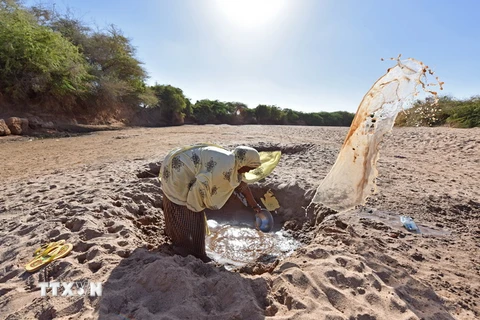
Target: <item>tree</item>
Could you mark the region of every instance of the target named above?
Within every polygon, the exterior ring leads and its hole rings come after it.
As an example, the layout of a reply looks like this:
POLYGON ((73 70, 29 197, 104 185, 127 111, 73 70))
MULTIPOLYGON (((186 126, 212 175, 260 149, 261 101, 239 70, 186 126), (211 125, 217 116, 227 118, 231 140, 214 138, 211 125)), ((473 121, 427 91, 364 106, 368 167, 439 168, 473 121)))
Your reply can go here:
POLYGON ((279 124, 283 124, 285 121, 286 123, 286 115, 284 111, 280 108, 274 105, 270 107, 270 123, 279 124))
POLYGON ((284 111, 286 115, 286 120, 288 124, 296 124, 300 119, 300 112, 297 112, 293 110, 289 109, 285 109, 284 111))
POLYGON ((156 96, 158 100, 157 104, 152 107, 159 108, 163 119, 167 124, 174 125, 183 124, 187 105, 187 100, 190 105, 190 101, 184 96, 183 91, 179 88, 174 87, 170 85, 156 85, 151 87, 156 96))
POLYGON ((34 16, 11 1, 2 1, 0 8, 0 55, 0 91, 6 100, 19 104, 31 101, 63 109, 72 107, 77 97, 83 95, 89 88, 89 75, 87 71, 87 64, 84 58, 79 52, 77 47, 50 28, 38 25, 34 16))
POLYGON ((249 124, 256 124, 257 122, 256 118, 255 109, 252 109, 248 108, 244 110, 244 123, 249 124))
POLYGON ((140 94, 144 94, 147 92, 145 82, 147 75, 141 64, 135 57, 135 50, 128 39, 114 26, 110 26, 107 32, 96 32, 91 35, 84 45, 84 52, 90 65, 91 74, 95 76, 95 89, 92 93, 104 104, 109 104, 111 107, 117 104, 138 105, 143 102, 139 98, 140 94))
POLYGON ((145 83, 147 75, 140 62, 135 58, 135 49, 128 38, 114 25, 110 25, 107 29, 94 31, 88 26, 68 12, 62 15, 41 6, 35 6, 29 9, 37 20, 38 24, 48 27, 59 33, 70 42, 75 45, 88 63, 88 71, 91 77, 89 83, 91 88, 79 107, 85 112, 93 114, 103 113, 112 116, 127 110, 138 108, 139 106, 154 105, 157 101, 152 91, 145 83))
POLYGON ((203 124, 212 123, 216 122, 215 116, 213 110, 212 101, 207 99, 203 99, 205 100, 201 100, 197 101, 193 107, 193 114, 194 118, 199 124, 203 124))
POLYGON ((224 123, 230 124, 234 123, 234 121, 236 114, 236 110, 234 105, 227 103, 221 102, 217 100, 212 100, 204 99, 196 102, 193 108, 193 114, 196 121, 200 124, 204 124, 209 123, 213 124, 224 123))
POLYGON ((231 114, 230 119, 232 124, 244 124, 247 116, 246 111, 248 110, 248 106, 244 103, 240 102, 227 102, 225 103, 231 114))
POLYGON ((265 124, 269 123, 271 118, 271 107, 267 105, 258 105, 255 109, 255 113, 258 123, 265 124))
POLYGON ((304 115, 304 120, 306 125, 317 126, 321 126, 325 124, 324 119, 320 113, 307 113, 305 114, 304 115))

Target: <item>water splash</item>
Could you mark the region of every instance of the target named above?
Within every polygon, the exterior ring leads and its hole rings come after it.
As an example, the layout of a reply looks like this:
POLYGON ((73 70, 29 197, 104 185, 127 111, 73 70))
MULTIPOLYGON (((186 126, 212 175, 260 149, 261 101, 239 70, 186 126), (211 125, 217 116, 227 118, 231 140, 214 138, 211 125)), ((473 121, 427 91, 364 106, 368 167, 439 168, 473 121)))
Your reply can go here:
POLYGON ((436 77, 436 83, 429 83, 426 76, 435 74, 425 64, 412 58, 400 61, 400 56, 391 60, 396 61, 396 65, 388 70, 386 74, 379 79, 375 83, 365 96, 360 104, 349 130, 339 155, 333 167, 318 187, 312 203, 321 204, 338 211, 343 211, 365 203, 366 198, 376 191, 375 179, 378 173, 376 166, 378 158, 379 145, 385 134, 391 131, 397 114, 408 107, 419 93, 417 89, 420 85, 423 92, 434 95, 436 101, 437 92, 433 91, 433 87, 438 86, 442 90, 443 83, 436 77))

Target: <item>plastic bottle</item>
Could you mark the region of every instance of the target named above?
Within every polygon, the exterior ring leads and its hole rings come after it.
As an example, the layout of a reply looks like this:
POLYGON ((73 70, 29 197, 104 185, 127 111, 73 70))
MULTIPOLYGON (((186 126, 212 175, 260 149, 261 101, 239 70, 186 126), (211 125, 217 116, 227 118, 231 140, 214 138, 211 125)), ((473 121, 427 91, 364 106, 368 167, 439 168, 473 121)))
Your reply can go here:
POLYGON ((419 230, 417 226, 412 218, 407 216, 400 216, 400 219, 404 227, 409 231, 419 231, 419 230))

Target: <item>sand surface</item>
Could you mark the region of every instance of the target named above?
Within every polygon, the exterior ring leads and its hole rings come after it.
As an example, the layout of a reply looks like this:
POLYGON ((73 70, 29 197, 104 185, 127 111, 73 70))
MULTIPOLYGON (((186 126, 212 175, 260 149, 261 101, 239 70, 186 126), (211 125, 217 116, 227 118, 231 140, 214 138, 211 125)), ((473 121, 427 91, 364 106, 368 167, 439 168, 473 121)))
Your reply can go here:
POLYGON ((480 129, 422 128, 395 128, 380 149, 378 192, 365 206, 340 214, 329 214, 325 209, 317 220, 313 208, 305 211, 317 185, 333 165, 348 128, 219 125, 215 126, 188 126, 165 128, 139 128, 101 132, 69 138, 33 139, 28 137, 0 138, 0 319, 265 319, 479 319, 480 312, 480 129), (292 255, 283 261, 248 266, 236 272, 228 271, 216 264, 205 264, 195 258, 175 256, 163 234, 162 195, 160 185, 154 177, 166 152, 176 146, 197 142, 212 142, 228 147, 244 144, 264 150, 280 149, 284 153, 279 165, 267 179, 252 186, 257 197, 269 188, 274 191, 282 207, 275 219, 305 244, 292 255), (41 297, 38 283, 45 281, 82 281, 103 282, 103 296, 41 297), (32 274, 25 272, 22 266, 30 260, 34 249, 45 241, 64 239, 75 246, 71 254, 32 274), (398 216, 411 215, 424 233, 410 234, 400 225, 398 216))

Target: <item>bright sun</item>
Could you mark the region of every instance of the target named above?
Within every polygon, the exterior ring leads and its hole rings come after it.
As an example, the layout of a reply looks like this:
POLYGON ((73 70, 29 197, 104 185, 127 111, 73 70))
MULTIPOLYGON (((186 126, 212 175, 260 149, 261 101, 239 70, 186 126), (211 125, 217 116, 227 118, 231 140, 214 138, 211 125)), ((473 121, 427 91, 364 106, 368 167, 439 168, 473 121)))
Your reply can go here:
POLYGON ((214 0, 213 4, 215 8, 226 22, 243 31, 256 30, 263 29, 270 25, 278 19, 281 19, 281 15, 286 11, 288 0, 214 0))

